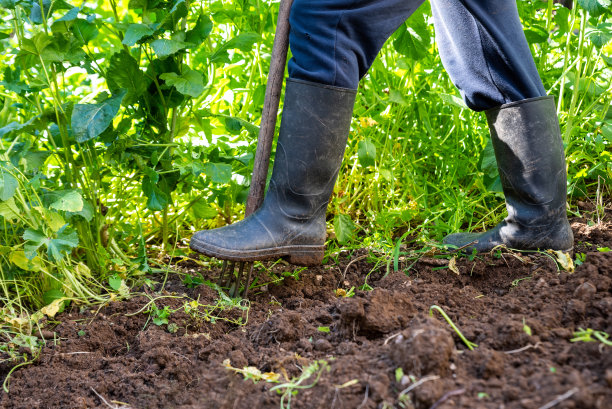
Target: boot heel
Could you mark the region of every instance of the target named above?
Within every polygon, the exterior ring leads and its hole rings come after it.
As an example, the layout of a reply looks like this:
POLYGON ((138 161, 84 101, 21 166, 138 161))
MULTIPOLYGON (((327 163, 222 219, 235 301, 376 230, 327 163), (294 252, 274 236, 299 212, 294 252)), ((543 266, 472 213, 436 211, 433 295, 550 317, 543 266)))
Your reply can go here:
POLYGON ((297 251, 292 252, 287 256, 285 257, 289 263, 296 265, 305 266, 312 266, 321 265, 324 257, 324 249, 319 250, 297 251))

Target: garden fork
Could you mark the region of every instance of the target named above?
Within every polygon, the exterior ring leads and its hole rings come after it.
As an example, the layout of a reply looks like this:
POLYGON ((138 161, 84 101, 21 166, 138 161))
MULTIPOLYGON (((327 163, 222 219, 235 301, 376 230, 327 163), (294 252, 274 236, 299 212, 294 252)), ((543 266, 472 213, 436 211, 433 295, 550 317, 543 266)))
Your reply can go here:
MULTIPOLYGON (((263 202, 271 152, 280 100, 288 49, 289 37, 289 15, 293 0, 281 0, 278 13, 277 25, 273 47, 260 128, 259 132, 252 177, 245 213, 245 217, 253 213, 263 202)), ((240 295, 240 289, 245 270, 247 271, 246 280, 242 297, 247 298, 253 270, 253 262, 239 262, 237 275, 235 271, 236 262, 224 260, 218 282, 219 286, 229 286, 229 293, 232 298, 240 295)))

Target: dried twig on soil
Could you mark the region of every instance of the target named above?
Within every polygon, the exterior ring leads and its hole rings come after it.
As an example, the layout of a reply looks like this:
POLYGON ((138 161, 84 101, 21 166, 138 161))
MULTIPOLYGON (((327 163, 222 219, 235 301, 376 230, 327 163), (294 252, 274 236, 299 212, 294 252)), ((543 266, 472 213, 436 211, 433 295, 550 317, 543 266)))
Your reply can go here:
POLYGON ((521 348, 513 350, 508 351, 504 351, 505 354, 510 354, 519 353, 532 348, 537 348, 540 346, 540 342, 538 342, 534 345, 535 344, 529 344, 521 348))
POLYGON ((408 393, 417 387, 426 382, 436 380, 440 378, 439 376, 435 375, 429 375, 419 380, 405 389, 401 391, 399 395, 400 397, 408 393))
POLYGON ((560 395, 556 398, 550 402, 539 408, 540 409, 549 409, 555 406, 561 402, 568 399, 572 396, 577 392, 578 392, 578 388, 573 388, 570 390, 562 395, 560 395))
POLYGON ((126 405, 119 406, 113 405, 112 405, 92 387, 90 387, 90 388, 99 399, 107 406, 112 409, 130 409, 130 406, 126 405))
POLYGON ((350 261, 345 268, 345 269, 342 275, 342 279, 344 280, 350 266, 355 263, 368 257, 368 254, 366 254, 358 257, 350 261))
POLYGON ((459 395, 465 393, 466 390, 462 388, 463 389, 459 389, 451 391, 450 391, 445 394, 437 401, 429 408, 431 409, 435 409, 451 397, 459 395))

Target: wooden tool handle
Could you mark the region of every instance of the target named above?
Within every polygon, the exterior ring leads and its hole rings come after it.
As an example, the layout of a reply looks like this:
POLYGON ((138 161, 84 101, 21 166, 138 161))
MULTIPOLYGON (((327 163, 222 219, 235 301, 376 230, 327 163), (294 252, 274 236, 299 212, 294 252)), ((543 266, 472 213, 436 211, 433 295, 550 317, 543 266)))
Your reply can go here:
POLYGON ((245 211, 247 216, 254 212, 263 202, 271 152, 279 105, 289 44, 289 16, 293 0, 281 0, 280 4, 268 78, 262 115, 251 183, 245 211))

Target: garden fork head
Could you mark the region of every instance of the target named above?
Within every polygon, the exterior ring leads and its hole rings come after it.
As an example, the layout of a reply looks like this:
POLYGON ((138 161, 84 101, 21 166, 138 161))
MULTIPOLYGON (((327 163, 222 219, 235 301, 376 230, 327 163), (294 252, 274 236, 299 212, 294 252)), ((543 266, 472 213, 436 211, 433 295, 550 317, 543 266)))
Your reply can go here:
POLYGON ((228 292, 230 297, 234 298, 240 296, 240 289, 245 270, 247 271, 246 280, 244 283, 244 288, 242 292, 242 298, 247 298, 254 266, 254 262, 239 262, 239 267, 237 273, 235 270, 235 266, 236 262, 232 261, 228 263, 225 259, 217 283, 220 287, 229 287, 228 292), (229 263, 229 269, 227 268, 229 263))

